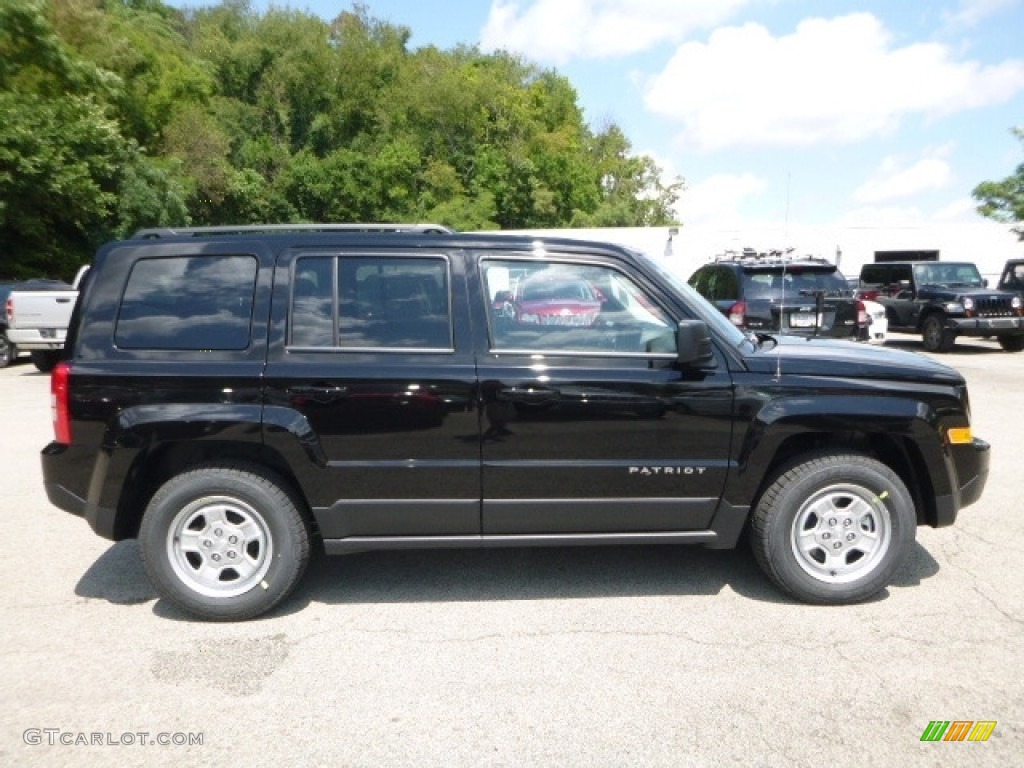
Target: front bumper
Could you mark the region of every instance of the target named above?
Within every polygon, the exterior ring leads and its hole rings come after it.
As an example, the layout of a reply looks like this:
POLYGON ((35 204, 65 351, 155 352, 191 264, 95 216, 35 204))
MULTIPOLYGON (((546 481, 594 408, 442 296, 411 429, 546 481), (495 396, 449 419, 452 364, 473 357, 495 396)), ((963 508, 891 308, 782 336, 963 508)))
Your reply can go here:
POLYGON ((990 460, 990 444, 983 440, 975 438, 970 445, 954 446, 950 460, 951 477, 956 480, 956 489, 952 494, 936 496, 935 518, 928 522, 933 527, 944 527, 954 524, 959 510, 972 504, 979 500, 985 488, 989 474, 990 460))
POLYGON ((958 335, 973 336, 982 336, 1010 334, 1011 335, 1024 334, 1024 318, 1005 317, 997 318, 951 318, 948 322, 949 326, 955 329, 958 335))

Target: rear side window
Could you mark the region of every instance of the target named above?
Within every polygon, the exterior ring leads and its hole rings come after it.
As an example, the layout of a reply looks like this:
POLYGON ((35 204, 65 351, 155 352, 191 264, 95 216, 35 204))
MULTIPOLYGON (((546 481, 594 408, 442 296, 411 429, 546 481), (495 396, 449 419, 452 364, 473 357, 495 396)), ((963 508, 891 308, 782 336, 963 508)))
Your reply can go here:
POLYGON ((887 285, 892 281, 892 268, 885 266, 880 266, 866 265, 862 268, 861 275, 861 283, 869 285, 878 285, 882 286, 887 285))
POLYGON ((294 268, 289 342, 292 347, 371 350, 448 351, 452 350, 452 333, 448 261, 442 257, 317 256, 298 258, 294 268))
POLYGON ((690 279, 690 283, 700 295, 711 301, 734 301, 739 298, 739 283, 736 273, 727 266, 711 266, 702 270, 702 274, 695 275, 690 279))
POLYGON ((256 258, 249 254, 210 257, 175 257, 139 260, 133 267, 122 299, 115 330, 115 344, 124 349, 183 350, 244 350, 250 343, 253 304, 258 264, 256 258))

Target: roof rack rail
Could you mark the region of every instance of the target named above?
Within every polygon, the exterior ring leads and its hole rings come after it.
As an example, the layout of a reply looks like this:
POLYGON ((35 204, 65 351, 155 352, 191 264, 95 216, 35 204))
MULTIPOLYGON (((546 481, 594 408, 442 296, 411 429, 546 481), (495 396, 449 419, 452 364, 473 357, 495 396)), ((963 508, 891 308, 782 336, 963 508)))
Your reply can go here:
POLYGON ((810 255, 795 255, 795 248, 779 249, 773 249, 762 251, 749 247, 744 247, 740 253, 731 249, 716 255, 714 261, 727 261, 757 264, 757 263, 772 264, 787 263, 796 261, 832 264, 826 258, 810 255))
POLYGON ((312 224, 297 224, 233 225, 187 227, 161 227, 140 229, 133 234, 132 239, 155 239, 171 237, 192 237, 208 235, 234 235, 260 233, 323 232, 382 232, 391 233, 404 232, 426 234, 453 234, 454 230, 443 225, 427 223, 330 223, 312 224))

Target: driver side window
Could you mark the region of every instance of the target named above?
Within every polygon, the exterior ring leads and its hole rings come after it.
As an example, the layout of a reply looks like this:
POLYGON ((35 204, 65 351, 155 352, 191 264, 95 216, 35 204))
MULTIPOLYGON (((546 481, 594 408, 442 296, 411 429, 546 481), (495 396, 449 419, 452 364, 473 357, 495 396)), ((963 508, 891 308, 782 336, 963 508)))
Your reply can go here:
POLYGON ((675 323, 634 280, 607 266, 532 260, 485 260, 482 264, 482 275, 489 305, 491 349, 495 351, 515 351, 543 353, 656 354, 675 355, 675 323))

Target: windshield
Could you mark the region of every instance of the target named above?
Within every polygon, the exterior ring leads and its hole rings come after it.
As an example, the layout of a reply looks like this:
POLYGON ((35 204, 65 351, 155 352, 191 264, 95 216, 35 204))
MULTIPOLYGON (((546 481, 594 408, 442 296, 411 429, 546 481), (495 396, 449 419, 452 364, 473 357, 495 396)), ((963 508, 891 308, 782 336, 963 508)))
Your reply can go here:
POLYGON ((712 334, 724 338, 727 343, 735 347, 745 344, 752 345, 750 338, 734 325, 720 312, 693 288, 677 275, 667 269, 663 265, 644 254, 637 253, 638 258, 654 272, 664 280, 675 290, 682 295, 693 312, 712 329, 712 334))
POLYGON ((977 287, 983 287, 983 280, 976 266, 970 263, 962 263, 958 264, 933 262, 914 266, 915 281, 920 285, 964 286, 977 287))

